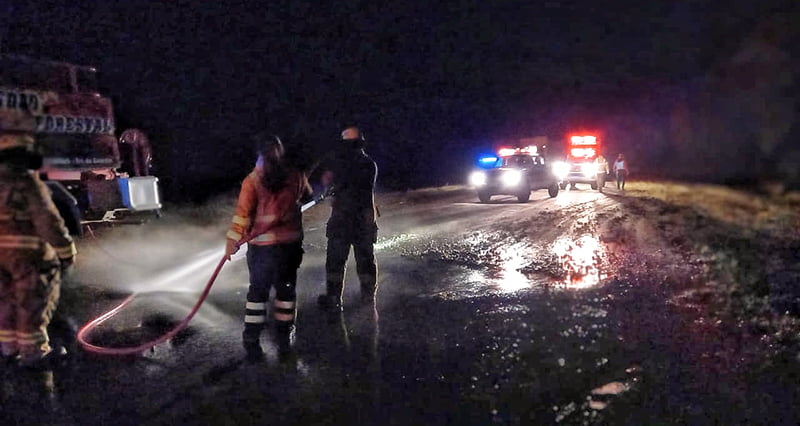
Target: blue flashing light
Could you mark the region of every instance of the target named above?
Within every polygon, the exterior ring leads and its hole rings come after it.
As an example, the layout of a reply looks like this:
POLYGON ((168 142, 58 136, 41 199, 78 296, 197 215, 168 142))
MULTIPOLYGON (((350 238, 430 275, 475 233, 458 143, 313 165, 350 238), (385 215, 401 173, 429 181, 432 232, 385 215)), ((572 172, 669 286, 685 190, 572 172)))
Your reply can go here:
POLYGON ((499 159, 497 156, 492 155, 490 156, 484 156, 479 158, 478 161, 478 166, 481 168, 493 168, 497 166, 499 159))

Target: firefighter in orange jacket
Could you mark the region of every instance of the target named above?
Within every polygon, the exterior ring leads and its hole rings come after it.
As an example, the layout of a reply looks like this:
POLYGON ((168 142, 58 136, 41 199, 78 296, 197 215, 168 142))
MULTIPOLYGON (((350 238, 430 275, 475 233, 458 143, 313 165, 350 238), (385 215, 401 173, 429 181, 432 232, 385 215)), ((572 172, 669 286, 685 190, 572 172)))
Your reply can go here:
POLYGON ((231 227, 227 234, 226 254, 228 258, 237 251, 240 244, 246 241, 248 245, 247 258, 250 280, 245 309, 243 340, 248 360, 253 361, 263 359, 264 355, 259 342, 260 335, 267 320, 267 304, 271 287, 275 287, 276 295, 272 305, 273 318, 278 332, 279 346, 283 352, 288 351, 294 328, 296 309, 296 288, 297 270, 301 262, 303 233, 300 203, 311 195, 311 188, 304 174, 287 166, 284 160, 284 146, 276 135, 257 137, 258 160, 255 168, 243 181, 231 227))
POLYGON ((50 347, 47 327, 56 307, 59 297, 61 273, 72 265, 77 252, 73 241, 51 198, 49 190, 34 171, 41 167, 42 157, 33 152, 33 140, 29 135, 7 133, 0 135, 0 348, 6 361, 18 358, 22 366, 33 366, 63 354, 63 347, 56 352, 50 347))

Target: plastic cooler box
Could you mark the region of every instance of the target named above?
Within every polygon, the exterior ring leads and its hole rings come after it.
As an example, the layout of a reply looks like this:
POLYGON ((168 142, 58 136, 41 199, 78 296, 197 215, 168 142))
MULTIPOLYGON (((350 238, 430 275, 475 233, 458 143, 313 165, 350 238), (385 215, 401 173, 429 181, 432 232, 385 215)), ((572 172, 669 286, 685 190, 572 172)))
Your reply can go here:
POLYGON ((139 177, 119 178, 120 192, 122 196, 123 205, 129 209, 134 211, 151 210, 159 209, 162 207, 160 203, 158 187, 158 178, 153 176, 143 176, 139 177))

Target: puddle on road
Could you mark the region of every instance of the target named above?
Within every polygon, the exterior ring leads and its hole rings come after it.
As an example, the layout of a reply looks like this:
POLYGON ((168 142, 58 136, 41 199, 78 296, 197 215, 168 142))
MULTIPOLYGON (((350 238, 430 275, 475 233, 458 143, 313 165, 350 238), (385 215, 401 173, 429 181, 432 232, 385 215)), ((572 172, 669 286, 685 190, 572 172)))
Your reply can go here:
MULTIPOLYGON (((599 285, 605 277, 601 265, 608 251, 605 246, 594 234, 584 234, 577 237, 562 236, 551 244, 542 246, 523 241, 507 244, 508 236, 501 234, 494 235, 479 233, 460 240, 444 241, 426 241, 424 245, 406 249, 405 254, 416 258, 424 257, 461 266, 460 271, 451 271, 445 287, 436 291, 437 296, 453 299, 461 299, 492 294, 503 294, 548 287, 558 290, 576 290, 592 288, 599 285)), ((403 234, 386 240, 381 248, 392 247, 413 240, 416 236, 403 234)))
POLYGON ((558 283, 569 289, 583 289, 597 286, 603 278, 600 267, 605 252, 605 248, 596 236, 584 235, 576 239, 568 237, 561 237, 553 243, 552 250, 558 258, 565 275, 558 283))
POLYGON ((521 271, 527 262, 523 255, 528 248, 525 244, 517 243, 500 249, 498 254, 499 260, 498 267, 500 268, 489 275, 494 279, 498 290, 504 293, 517 291, 531 286, 531 282, 521 271))

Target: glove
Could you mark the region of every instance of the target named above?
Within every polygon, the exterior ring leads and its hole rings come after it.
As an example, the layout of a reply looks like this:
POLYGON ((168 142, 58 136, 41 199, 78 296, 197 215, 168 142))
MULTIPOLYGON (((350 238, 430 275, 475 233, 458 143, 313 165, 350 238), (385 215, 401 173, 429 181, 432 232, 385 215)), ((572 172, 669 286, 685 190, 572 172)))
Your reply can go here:
POLYGON ((235 240, 229 238, 226 240, 225 257, 226 261, 230 260, 232 255, 239 251, 239 246, 235 240))
POLYGON ((68 258, 60 259, 60 269, 62 277, 70 275, 74 268, 74 264, 75 258, 74 256, 68 258))

